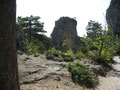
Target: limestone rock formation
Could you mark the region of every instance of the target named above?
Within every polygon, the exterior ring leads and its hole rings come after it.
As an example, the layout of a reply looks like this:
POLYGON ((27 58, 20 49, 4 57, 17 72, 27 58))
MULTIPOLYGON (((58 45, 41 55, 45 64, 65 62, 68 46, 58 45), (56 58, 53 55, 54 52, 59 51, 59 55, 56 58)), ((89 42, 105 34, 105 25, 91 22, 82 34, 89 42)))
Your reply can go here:
POLYGON ((109 7, 106 12, 106 19, 108 24, 113 31, 115 35, 116 34, 120 36, 120 0, 111 0, 110 6, 109 7))
POLYGON ((59 47, 60 42, 62 39, 62 37, 65 37, 69 48, 70 49, 71 49, 75 54, 77 50, 81 45, 82 44, 80 40, 80 37, 78 37, 76 28, 77 24, 77 21, 75 19, 67 17, 61 17, 60 19, 55 22, 55 26, 53 31, 51 35, 52 41, 51 40, 51 45, 56 48, 59 47))

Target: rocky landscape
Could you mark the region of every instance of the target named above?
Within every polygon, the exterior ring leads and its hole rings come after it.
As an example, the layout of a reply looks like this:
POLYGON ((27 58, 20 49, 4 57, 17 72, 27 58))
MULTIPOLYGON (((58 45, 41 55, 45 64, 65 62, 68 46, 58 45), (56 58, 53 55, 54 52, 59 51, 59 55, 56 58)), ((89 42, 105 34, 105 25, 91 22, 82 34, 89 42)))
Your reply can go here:
MULTIPOLYGON (((46 55, 30 55, 20 52, 18 52, 18 56, 19 70, 19 75, 21 90, 119 90, 120 88, 120 61, 119 56, 115 56, 114 59, 116 63, 111 65, 113 66, 113 70, 109 71, 106 76, 107 77, 101 76, 99 76, 100 84, 95 88, 88 88, 80 86, 77 84, 73 83, 70 73, 67 70, 67 68, 68 62, 60 62, 51 60, 47 60, 45 56, 46 55)), ((76 60, 73 62, 79 62, 83 64, 90 65, 90 62, 88 60, 82 59, 80 60, 76 60)), ((92 67, 92 64, 91 65, 92 67)))
POLYGON ((108 24, 112 30, 113 30, 114 34, 120 35, 120 21, 119 23, 120 19, 120 0, 111 0, 110 6, 109 7, 106 12, 106 19, 108 24))
POLYGON ((54 47, 58 48, 62 39, 64 38, 62 37, 66 38, 67 44, 69 48, 70 49, 75 53, 76 53, 78 48, 84 44, 81 42, 79 35, 78 37, 76 26, 77 26, 77 21, 75 19, 68 17, 61 17, 59 20, 55 21, 55 26, 51 35, 51 45, 54 47))

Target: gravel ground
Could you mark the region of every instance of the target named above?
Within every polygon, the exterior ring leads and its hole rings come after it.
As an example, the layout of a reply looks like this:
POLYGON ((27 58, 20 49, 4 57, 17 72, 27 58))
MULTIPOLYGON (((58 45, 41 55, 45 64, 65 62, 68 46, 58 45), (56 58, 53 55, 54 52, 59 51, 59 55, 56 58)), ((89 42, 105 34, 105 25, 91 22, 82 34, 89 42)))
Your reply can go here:
POLYGON ((114 59, 114 60, 116 63, 117 64, 113 64, 113 66, 114 70, 109 73, 111 74, 106 77, 99 77, 100 81, 100 85, 98 86, 96 90, 120 90, 120 60, 119 56, 115 56, 114 59))

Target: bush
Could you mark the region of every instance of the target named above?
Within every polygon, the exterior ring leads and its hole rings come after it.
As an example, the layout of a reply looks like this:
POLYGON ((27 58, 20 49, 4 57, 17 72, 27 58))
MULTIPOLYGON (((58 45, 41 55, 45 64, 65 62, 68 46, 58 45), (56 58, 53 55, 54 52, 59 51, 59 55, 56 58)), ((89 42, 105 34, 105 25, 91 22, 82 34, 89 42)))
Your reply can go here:
MULTIPOLYGON (((53 56, 57 57, 61 57, 65 60, 63 61, 69 62, 74 60, 75 59, 74 56, 68 53, 66 53, 59 51, 54 48, 49 49, 46 53, 46 56, 50 56, 55 57, 53 56)), ((52 59, 52 58, 51 57, 51 59, 52 59)))
POLYGON ((85 58, 86 56, 86 54, 82 53, 84 52, 78 51, 75 55, 76 59, 85 58))
MULTIPOLYGON (((110 63, 108 62, 113 62, 112 58, 113 58, 114 55, 118 52, 119 52, 120 43, 118 42, 120 42, 120 38, 119 37, 114 35, 110 29, 109 31, 109 29, 105 31, 105 30, 100 29, 101 33, 99 36, 93 39, 88 36, 81 39, 84 43, 86 47, 87 49, 88 47, 88 52, 87 54, 88 58, 89 58, 101 64, 106 64, 106 65, 110 63), (93 52, 90 56, 90 53, 89 52, 93 52)), ((84 55, 83 50, 80 50, 76 55, 77 58, 84 57, 84 55)))
POLYGON ((74 63, 76 64, 69 64, 68 69, 68 70, 71 74, 72 78, 74 82, 87 87, 89 88, 97 86, 99 82, 99 80, 94 73, 90 71, 90 69, 86 66, 82 65, 78 63, 74 63))
POLYGON ((106 63, 110 62, 111 58, 112 58, 110 52, 109 52, 106 50, 102 50, 101 54, 100 56, 98 51, 93 51, 93 54, 90 54, 89 57, 90 59, 95 61, 99 63, 101 63, 106 62, 106 63))
POLYGON ((45 49, 45 45, 40 41, 36 40, 32 41, 28 44, 30 45, 27 45, 26 49, 27 47, 27 52, 34 54, 36 53, 41 54, 39 53, 44 53, 45 49))
POLYGON ((100 56, 98 51, 94 51, 93 54, 89 55, 89 59, 90 59, 97 63, 101 65, 106 69, 110 69, 111 71, 112 67, 110 63, 113 62, 112 56, 113 57, 109 51, 103 49, 101 53, 101 54, 100 56))
POLYGON ((80 51, 85 54, 88 52, 88 48, 86 47, 81 47, 77 50, 80 51))
POLYGON ((73 61, 75 58, 75 57, 69 54, 65 53, 61 53, 61 55, 64 59, 64 61, 69 62, 69 61, 73 61))
POLYGON ((65 37, 62 37, 60 43, 58 48, 57 46, 57 49, 63 52, 67 52, 65 51, 69 50, 66 39, 65 37))
POLYGON ((81 49, 80 47, 75 55, 77 59, 84 58, 88 57, 87 56, 88 51, 87 47, 81 47, 81 49))
POLYGON ((59 56, 60 54, 61 53, 54 48, 52 48, 50 49, 46 52, 46 55, 50 54, 55 56, 59 56))

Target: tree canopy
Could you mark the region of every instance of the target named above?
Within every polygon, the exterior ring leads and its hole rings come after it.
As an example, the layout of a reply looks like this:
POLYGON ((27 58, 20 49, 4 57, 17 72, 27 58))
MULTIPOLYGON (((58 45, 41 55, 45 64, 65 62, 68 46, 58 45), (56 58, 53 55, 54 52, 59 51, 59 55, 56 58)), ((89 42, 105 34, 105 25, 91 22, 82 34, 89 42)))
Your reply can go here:
POLYGON ((37 35, 41 33, 45 33, 46 32, 43 27, 44 27, 44 23, 42 22, 40 22, 40 17, 38 16, 32 16, 32 15, 29 17, 17 17, 17 24, 21 27, 23 31, 25 36, 26 36, 29 41, 33 40, 31 39, 33 38, 37 35))
POLYGON ((101 24, 96 21, 90 20, 88 23, 87 27, 86 28, 87 33, 87 37, 93 39, 94 38, 98 38, 96 37, 100 36, 101 33, 100 28, 102 28, 101 24))

